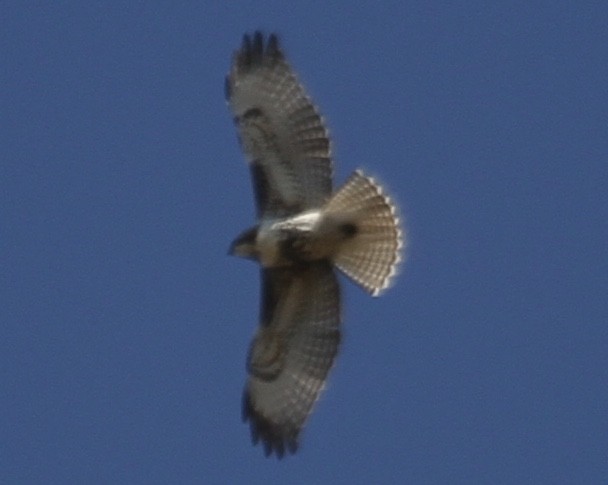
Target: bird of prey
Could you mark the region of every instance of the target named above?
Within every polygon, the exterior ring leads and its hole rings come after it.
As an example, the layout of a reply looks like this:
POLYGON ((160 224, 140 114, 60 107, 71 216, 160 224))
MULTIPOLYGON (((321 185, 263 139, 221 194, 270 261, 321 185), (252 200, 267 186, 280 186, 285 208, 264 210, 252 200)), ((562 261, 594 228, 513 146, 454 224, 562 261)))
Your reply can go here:
POLYGON ((356 170, 338 191, 332 192, 332 162, 328 134, 322 118, 285 58, 276 35, 244 35, 242 46, 234 53, 232 65, 225 82, 225 93, 251 173, 259 223, 238 236, 231 245, 230 254, 254 260, 261 266, 261 298, 260 325, 251 345, 247 360, 248 381, 243 394, 243 421, 249 421, 254 445, 261 440, 267 457, 274 452, 280 458, 297 450, 299 434, 322 390, 338 349, 341 318, 340 290, 335 267, 375 297, 388 287, 399 263, 403 239, 395 207, 378 182, 356 170))

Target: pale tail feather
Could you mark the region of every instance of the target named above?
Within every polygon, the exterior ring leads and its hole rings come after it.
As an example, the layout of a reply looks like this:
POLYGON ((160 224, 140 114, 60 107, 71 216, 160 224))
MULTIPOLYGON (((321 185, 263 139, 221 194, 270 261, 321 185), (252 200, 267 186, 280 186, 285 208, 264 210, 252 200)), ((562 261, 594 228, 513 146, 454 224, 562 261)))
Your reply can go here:
POLYGON ((330 200, 325 207, 327 214, 340 221, 345 231, 349 236, 343 243, 339 251, 334 257, 333 261, 340 270, 373 295, 376 296, 389 286, 400 261, 403 241, 399 220, 396 214, 396 207, 384 193, 382 188, 373 178, 365 176, 361 171, 355 171, 345 184, 330 200))

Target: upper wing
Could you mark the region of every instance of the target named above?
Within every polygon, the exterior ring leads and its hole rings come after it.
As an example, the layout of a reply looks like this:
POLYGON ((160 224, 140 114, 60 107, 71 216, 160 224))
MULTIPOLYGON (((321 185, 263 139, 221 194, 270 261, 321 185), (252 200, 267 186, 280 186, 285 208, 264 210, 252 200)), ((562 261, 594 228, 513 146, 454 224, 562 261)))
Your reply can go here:
POLYGON ((336 275, 328 262, 318 262, 302 269, 285 268, 263 269, 262 314, 261 326, 252 343, 248 359, 248 369, 250 376, 244 393, 243 408, 243 419, 251 421, 252 440, 256 444, 261 438, 267 456, 274 452, 281 458, 286 450, 292 453, 296 452, 298 435, 321 391, 336 354, 340 338, 340 295, 336 275))
POLYGON ((322 206, 332 191, 332 169, 330 155, 330 144, 327 131, 319 114, 281 52, 277 38, 273 33, 265 40, 261 32, 256 32, 252 38, 248 35, 244 36, 241 49, 235 52, 231 69, 226 79, 226 97, 232 110, 242 146, 250 162, 259 216, 283 216, 299 212, 305 209, 322 206))

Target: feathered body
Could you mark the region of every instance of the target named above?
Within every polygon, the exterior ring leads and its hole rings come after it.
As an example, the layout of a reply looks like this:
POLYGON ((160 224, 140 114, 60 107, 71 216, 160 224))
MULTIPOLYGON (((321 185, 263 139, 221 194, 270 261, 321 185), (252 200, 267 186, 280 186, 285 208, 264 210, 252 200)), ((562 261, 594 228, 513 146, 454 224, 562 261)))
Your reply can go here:
POLYGON ((388 287, 399 263, 403 240, 395 208, 378 183, 357 170, 339 191, 332 193, 332 164, 328 134, 321 117, 285 59, 275 34, 266 38, 257 31, 253 36, 245 35, 240 49, 235 53, 231 70, 226 79, 226 96, 234 117, 241 145, 248 159, 252 177, 259 223, 242 233, 232 244, 231 253, 257 261, 261 267, 262 282, 260 327, 251 345, 247 363, 249 377, 243 396, 243 418, 250 423, 254 443, 262 441, 267 455, 274 453, 281 458, 286 451, 293 453, 297 450, 299 434, 323 387, 338 350, 341 318, 340 292, 334 266, 374 296, 388 287))

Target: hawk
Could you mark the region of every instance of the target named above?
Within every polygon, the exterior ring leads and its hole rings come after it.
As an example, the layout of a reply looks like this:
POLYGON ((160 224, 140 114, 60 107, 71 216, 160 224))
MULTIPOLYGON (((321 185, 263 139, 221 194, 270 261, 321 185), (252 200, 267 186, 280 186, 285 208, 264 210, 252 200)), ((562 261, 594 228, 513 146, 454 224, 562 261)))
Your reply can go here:
POLYGON ((255 34, 245 35, 241 47, 234 53, 233 62, 225 83, 226 98, 233 115, 241 146, 248 159, 257 209, 258 223, 238 236, 231 245, 230 254, 251 259, 259 263, 261 268, 261 297, 260 326, 251 344, 247 360, 248 379, 243 395, 243 420, 250 423, 253 444, 262 441, 266 457, 274 453, 281 459, 286 452, 295 453, 298 447, 298 437, 322 390, 337 352, 340 339, 341 307, 336 267, 374 297, 388 287, 399 263, 402 238, 395 207, 377 181, 356 170, 338 191, 332 192, 332 163, 328 133, 322 118, 285 58, 276 35, 255 34))

